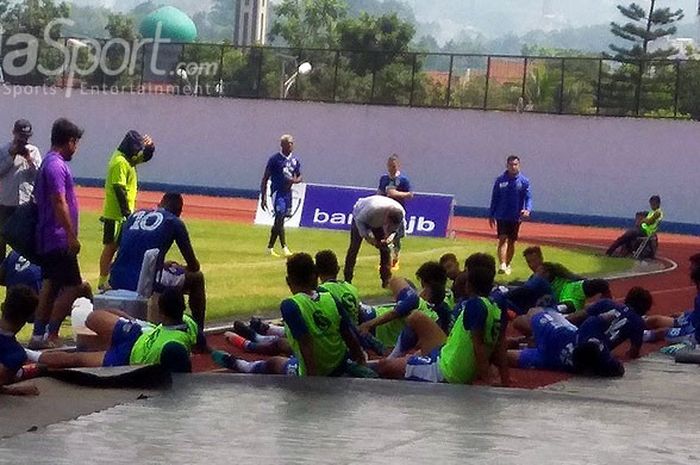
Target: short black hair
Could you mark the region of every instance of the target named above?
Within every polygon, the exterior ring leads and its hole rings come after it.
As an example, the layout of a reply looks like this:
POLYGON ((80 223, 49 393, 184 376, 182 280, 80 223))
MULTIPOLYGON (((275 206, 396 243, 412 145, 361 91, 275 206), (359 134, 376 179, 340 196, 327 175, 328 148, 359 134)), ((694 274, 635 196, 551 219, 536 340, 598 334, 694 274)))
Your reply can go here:
POLYGON ((690 277, 693 282, 696 286, 700 286, 700 267, 693 267, 692 271, 691 269, 690 277))
POLYGON ((562 264, 551 262, 544 262, 542 267, 547 274, 550 282, 557 278, 562 278, 568 280, 576 280, 581 279, 562 264))
POLYGON ((700 253, 697 253, 689 257, 689 261, 692 267, 696 267, 700 266, 700 253))
POLYGON ((184 294, 181 289, 172 287, 167 287, 158 298, 158 305, 161 314, 174 321, 181 322, 186 308, 184 294))
POLYGON ((625 298, 625 304, 634 311, 641 316, 646 314, 652 306, 653 300, 651 293, 647 290, 639 286, 635 286, 629 290, 625 298))
POLYGON ((171 213, 179 217, 182 213, 184 202, 182 195, 180 193, 170 192, 163 195, 160 204, 161 207, 167 210, 171 213))
POLYGON ((19 285, 8 288, 4 303, 2 305, 2 318, 9 323, 15 325, 19 325, 27 322, 31 315, 35 313, 38 303, 38 297, 35 291, 26 285, 19 285))
POLYGON ((178 342, 173 341, 165 344, 161 352, 159 364, 169 372, 180 373, 190 373, 192 369, 190 354, 185 346, 178 342))
POLYGON ((494 268, 479 266, 473 266, 467 269, 467 281, 472 291, 480 296, 488 296, 493 288, 494 280, 496 272, 494 268))
POLYGON ((441 256, 439 260, 440 265, 444 266, 446 263, 451 262, 458 263, 458 259, 454 253, 446 253, 441 256))
POLYGON ((288 258, 286 263, 287 277, 289 283, 298 286, 313 288, 317 287, 317 270, 312 257, 306 253, 297 253, 288 258))
POLYGON ((616 359, 610 356, 605 355, 600 343, 593 341, 588 341, 578 345, 574 349, 572 356, 572 360, 574 372, 581 374, 604 377, 620 377, 624 375, 624 366, 616 359))
POLYGON ((388 157, 388 161, 400 161, 399 158, 398 154, 394 153, 388 157))
POLYGON ((521 161, 520 160, 519 156, 515 155, 509 155, 507 159, 507 163, 509 163, 516 160, 519 161, 521 161))
POLYGON ((465 261, 465 268, 467 271, 471 268, 478 267, 482 268, 493 269, 494 275, 496 271, 496 264, 495 259, 492 255, 484 253, 474 253, 468 257, 465 261))
POLYGON ((69 143, 72 138, 77 140, 81 139, 84 131, 68 119, 64 118, 58 118, 53 124, 51 134, 51 146, 61 147, 69 143))
POLYGON ((315 262, 317 273, 321 276, 336 276, 339 272, 340 268, 338 262, 336 254, 331 250, 324 250, 318 252, 315 256, 315 262))
POLYGON ((649 202, 652 203, 661 203, 661 199, 659 195, 654 195, 650 197, 649 202))
POLYGON ((523 252, 523 257, 530 255, 536 255, 541 258, 543 258, 543 254, 542 250, 540 246, 529 246, 531 247, 527 247, 523 252))
POLYGON ((437 304, 445 300, 446 292, 447 273, 444 267, 437 262, 433 261, 429 261, 421 265, 416 272, 416 277, 424 283, 425 287, 429 288, 431 292, 431 304, 437 304))

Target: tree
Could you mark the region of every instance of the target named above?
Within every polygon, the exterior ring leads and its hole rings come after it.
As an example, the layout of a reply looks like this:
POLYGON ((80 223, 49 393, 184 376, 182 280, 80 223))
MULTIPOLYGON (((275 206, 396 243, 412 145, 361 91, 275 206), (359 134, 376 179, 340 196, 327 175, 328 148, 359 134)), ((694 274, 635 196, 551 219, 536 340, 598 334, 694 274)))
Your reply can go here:
MULTIPOLYGON (((38 38, 43 38, 46 27, 53 20, 59 18, 68 18, 70 15, 70 8, 69 4, 65 2, 57 3, 52 0, 25 0, 18 2, 1 1, 0 5, 0 22, 3 26, 6 33, 12 34, 17 33, 26 33, 38 38)), ((61 32, 58 27, 52 30, 52 37, 56 38, 60 36, 61 32)))
POLYGON ((283 39, 286 44, 293 48, 336 48, 338 43, 337 25, 347 14, 347 3, 343 0, 284 0, 273 8, 276 16, 270 30, 270 37, 273 41, 277 38, 283 39))
POLYGON ((392 14, 375 17, 371 16, 367 13, 363 13, 357 18, 347 19, 339 23, 338 28, 340 47, 345 50, 367 52, 350 54, 350 64, 352 68, 358 75, 363 76, 369 73, 375 73, 397 60, 404 61, 415 32, 415 27, 410 23, 400 20, 396 14, 392 14))
POLYGON ((672 47, 650 50, 650 45, 659 39, 673 35, 678 29, 672 24, 685 17, 681 9, 673 11, 669 8, 656 9, 656 0, 649 0, 649 7, 648 11, 636 3, 632 3, 627 6, 618 5, 618 9, 622 15, 630 20, 624 26, 611 21, 611 32, 616 36, 631 44, 628 48, 612 44, 608 47, 615 53, 614 58, 626 64, 622 66, 618 75, 624 85, 624 80, 634 86, 634 114, 639 115, 643 80, 645 70, 649 68, 651 60, 667 60, 679 51, 672 47))

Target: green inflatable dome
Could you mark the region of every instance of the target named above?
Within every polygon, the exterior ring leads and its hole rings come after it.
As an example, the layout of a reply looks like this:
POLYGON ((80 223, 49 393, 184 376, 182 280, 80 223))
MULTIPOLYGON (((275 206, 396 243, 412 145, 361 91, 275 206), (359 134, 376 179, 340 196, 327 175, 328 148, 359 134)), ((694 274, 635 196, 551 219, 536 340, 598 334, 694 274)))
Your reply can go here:
POLYGON ((161 37, 165 39, 169 39, 175 42, 193 42, 197 36, 197 30, 195 25, 191 18, 185 13, 178 9, 170 6, 165 6, 154 11, 144 18, 140 26, 140 33, 145 38, 153 38, 155 37, 158 24, 161 23, 161 37))

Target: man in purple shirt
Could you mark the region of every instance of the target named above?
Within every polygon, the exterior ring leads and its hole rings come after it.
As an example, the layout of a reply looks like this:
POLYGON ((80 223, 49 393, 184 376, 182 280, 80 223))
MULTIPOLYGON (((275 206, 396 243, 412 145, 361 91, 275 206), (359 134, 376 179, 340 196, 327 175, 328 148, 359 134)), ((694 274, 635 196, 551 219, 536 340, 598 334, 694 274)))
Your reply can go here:
POLYGON ((54 122, 51 135, 51 150, 46 156, 38 172, 34 194, 38 210, 37 237, 37 247, 43 280, 30 348, 43 348, 60 345, 58 334, 62 322, 69 313, 72 303, 82 292, 82 281, 77 256, 81 247, 78 237, 78 206, 72 173, 68 164, 76 153, 83 131, 67 119, 61 118, 54 122))

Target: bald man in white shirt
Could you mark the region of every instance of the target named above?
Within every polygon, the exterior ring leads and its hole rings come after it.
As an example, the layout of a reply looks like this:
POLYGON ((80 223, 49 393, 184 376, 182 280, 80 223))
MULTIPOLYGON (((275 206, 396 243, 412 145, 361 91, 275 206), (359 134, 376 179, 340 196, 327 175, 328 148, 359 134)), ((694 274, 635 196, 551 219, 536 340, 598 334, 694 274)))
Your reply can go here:
POLYGON ((382 281, 382 286, 386 287, 391 277, 391 253, 389 247, 396 233, 404 222, 405 210, 398 201, 379 195, 374 195, 369 197, 361 198, 355 204, 353 210, 353 217, 350 242, 345 261, 344 276, 345 281, 352 282, 357 256, 364 239, 378 249, 380 253, 380 277, 382 281))

